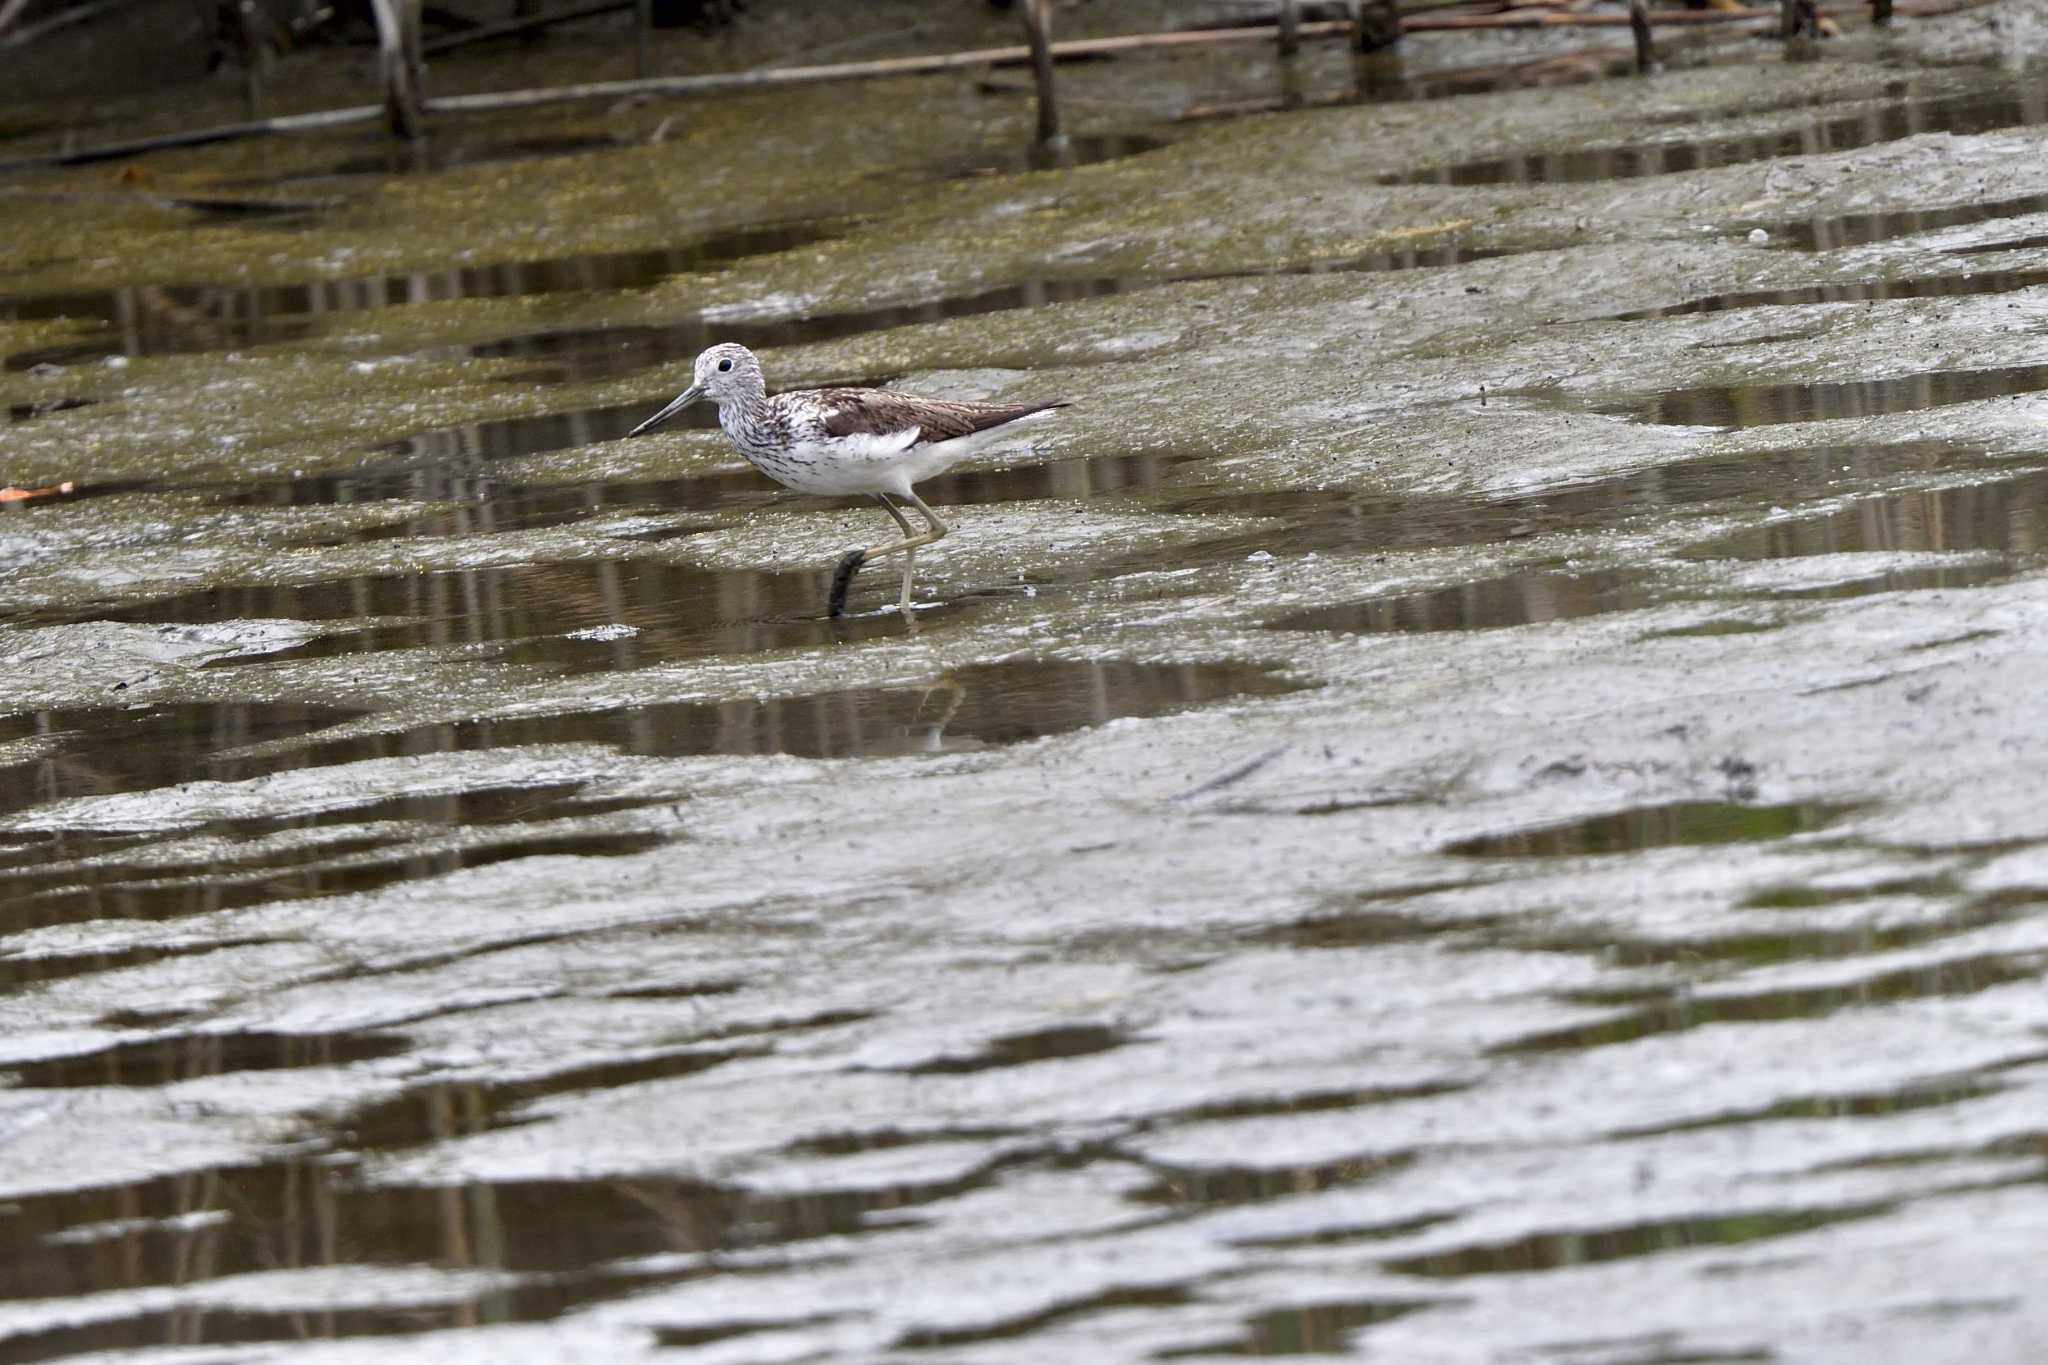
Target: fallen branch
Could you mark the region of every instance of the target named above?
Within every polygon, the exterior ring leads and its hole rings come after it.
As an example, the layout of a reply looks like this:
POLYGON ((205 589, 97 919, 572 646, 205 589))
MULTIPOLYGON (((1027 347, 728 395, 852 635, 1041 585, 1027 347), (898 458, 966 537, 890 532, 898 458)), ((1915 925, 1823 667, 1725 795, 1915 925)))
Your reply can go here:
MULTIPOLYGON (((1498 14, 1425 16, 1403 21, 1405 31, 1460 31, 1464 30, 1593 27, 1631 27, 1633 17, 1626 12, 1604 13, 1581 13, 1541 10, 1518 10, 1498 14)), ((1700 10, 1660 10, 1646 12, 1651 27, 1722 24, 1779 19, 1778 9, 1740 8, 1700 10)))
POLYGON ((82 165, 157 151, 210 144, 269 134, 313 131, 375 121, 384 113, 381 105, 366 105, 277 117, 180 132, 64 152, 35 155, 0 161, 0 173, 54 166, 82 165))

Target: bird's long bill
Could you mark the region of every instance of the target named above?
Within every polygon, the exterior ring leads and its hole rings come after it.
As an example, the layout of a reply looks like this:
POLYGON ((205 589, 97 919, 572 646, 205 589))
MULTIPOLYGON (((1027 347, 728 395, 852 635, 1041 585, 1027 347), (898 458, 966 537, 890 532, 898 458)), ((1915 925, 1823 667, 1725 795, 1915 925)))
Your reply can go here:
POLYGON ((704 391, 701 386, 692 385, 659 411, 627 433, 628 437, 636 437, 659 426, 703 397, 704 391))

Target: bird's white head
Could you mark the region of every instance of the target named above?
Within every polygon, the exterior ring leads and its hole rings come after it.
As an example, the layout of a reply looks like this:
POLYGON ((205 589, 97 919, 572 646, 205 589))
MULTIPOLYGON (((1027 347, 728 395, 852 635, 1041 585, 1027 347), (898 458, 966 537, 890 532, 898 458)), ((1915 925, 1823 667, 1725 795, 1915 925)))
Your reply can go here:
POLYGON ((749 349, 736 343, 720 343, 700 352, 694 363, 693 382, 665 407, 627 434, 637 436, 657 427, 696 402, 707 397, 722 407, 765 397, 765 380, 759 361, 749 349))

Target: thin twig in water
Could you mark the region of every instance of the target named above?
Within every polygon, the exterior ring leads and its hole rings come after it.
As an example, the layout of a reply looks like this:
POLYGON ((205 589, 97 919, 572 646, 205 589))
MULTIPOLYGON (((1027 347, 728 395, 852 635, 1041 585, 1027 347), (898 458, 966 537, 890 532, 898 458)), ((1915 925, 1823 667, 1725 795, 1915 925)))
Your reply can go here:
POLYGON ((1175 801, 1183 801, 1227 787, 1249 776, 1279 757, 1290 748, 1290 744, 1282 743, 1228 770, 1170 798, 1175 801))

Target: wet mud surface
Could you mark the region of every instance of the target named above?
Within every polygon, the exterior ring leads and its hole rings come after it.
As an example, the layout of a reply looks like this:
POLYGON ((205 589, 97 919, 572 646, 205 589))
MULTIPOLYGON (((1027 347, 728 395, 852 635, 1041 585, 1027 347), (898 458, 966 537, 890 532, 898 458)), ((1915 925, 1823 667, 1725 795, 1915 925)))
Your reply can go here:
MULTIPOLYGON (((1294 1356, 1583 1365, 2032 1359, 2047 1328, 2036 1265, 2048 1214, 2048 691, 2048 82, 2037 6, 2005 1, 1780 58, 1774 43, 1672 31, 1671 69, 1647 83, 1557 33, 1413 35, 1395 57, 1239 48, 1063 66, 1073 145, 1035 152, 1015 71, 476 122, 409 157, 360 136, 308 136, 11 176, 0 199, 0 485, 71 490, 0 509, 0 1361, 1132 1361, 1294 1356), (835 559, 890 530, 872 504, 789 495, 732 456, 705 413, 626 441, 713 340, 758 347, 775 388, 878 382, 925 394, 1075 401, 1032 436, 919 485, 956 529, 919 555, 916 611, 896 614, 893 570, 863 572, 844 619, 823 612, 835 559)), ((591 79, 626 49, 539 46, 435 61, 437 90, 591 79)), ((726 30, 658 39, 678 71, 786 61, 819 39, 774 6, 726 30)), ((888 5, 873 55, 1009 41, 1012 16, 888 5)), ((100 112, 165 129, 233 96, 226 85, 100 112)), ((311 58, 291 98, 345 105, 360 95, 311 58)), ((46 144, 60 123, 0 121, 7 156, 46 144)), ((1131 28, 1126 12, 1062 9, 1076 32, 1131 28)))

